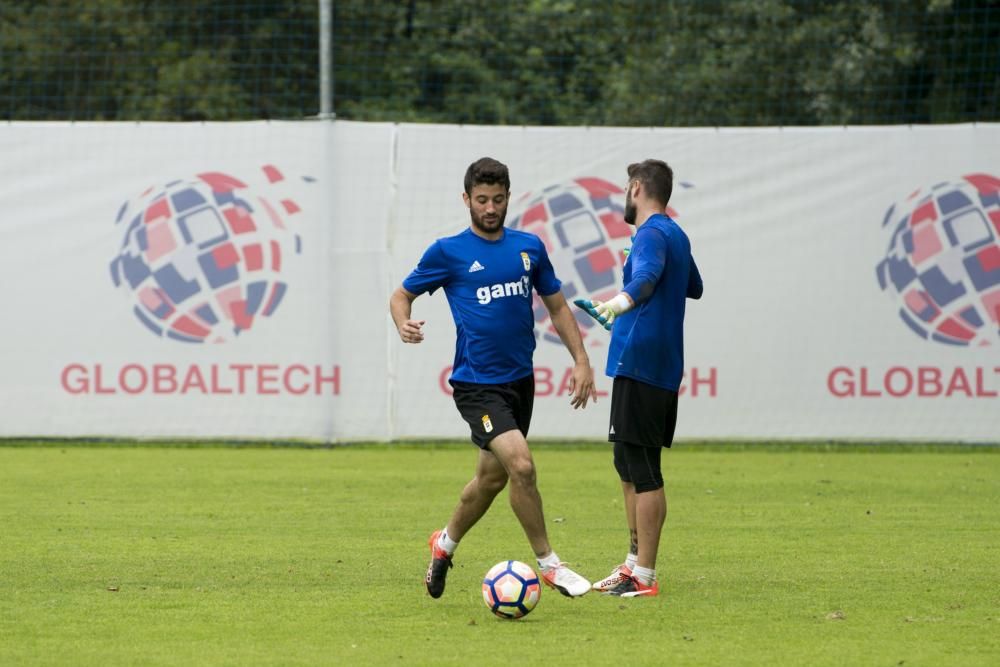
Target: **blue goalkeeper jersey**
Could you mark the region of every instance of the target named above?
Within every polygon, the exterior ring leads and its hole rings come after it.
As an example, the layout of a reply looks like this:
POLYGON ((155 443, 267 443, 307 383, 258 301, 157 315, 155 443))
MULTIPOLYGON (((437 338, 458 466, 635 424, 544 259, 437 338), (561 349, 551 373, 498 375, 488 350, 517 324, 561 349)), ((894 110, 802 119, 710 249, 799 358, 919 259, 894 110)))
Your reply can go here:
POLYGON ((636 307, 616 318, 613 325, 605 374, 611 377, 623 376, 665 389, 678 391, 683 376, 683 323, 687 298, 700 298, 703 291, 702 279, 692 256, 689 239, 676 222, 667 216, 658 214, 651 217, 637 229, 623 272, 624 289, 634 301, 636 307))
POLYGON ((533 372, 532 358, 535 346, 532 288, 544 297, 559 292, 561 285, 555 274, 543 242, 536 235, 505 228, 503 238, 490 242, 467 229, 454 236, 438 239, 426 250, 417 267, 403 282, 404 289, 417 295, 443 288, 456 326, 457 340, 451 380, 482 384, 499 384, 524 378, 533 372))

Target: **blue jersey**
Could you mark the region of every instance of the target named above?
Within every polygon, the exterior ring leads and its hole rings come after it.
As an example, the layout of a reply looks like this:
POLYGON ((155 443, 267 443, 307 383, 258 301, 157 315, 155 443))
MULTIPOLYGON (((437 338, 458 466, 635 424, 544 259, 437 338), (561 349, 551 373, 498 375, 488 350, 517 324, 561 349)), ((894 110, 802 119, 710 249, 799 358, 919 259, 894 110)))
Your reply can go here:
POLYGON ((624 268, 624 290, 636 304, 633 309, 617 317, 613 325, 606 370, 608 377, 624 376, 671 391, 678 391, 683 373, 683 323, 687 298, 700 298, 703 291, 702 279, 691 255, 689 239, 675 221, 664 215, 653 215, 638 228, 624 268))
POLYGON ((537 235, 507 228, 499 241, 489 241, 467 229, 456 236, 438 239, 426 250, 417 267, 403 282, 403 288, 416 295, 444 288, 457 330, 456 349, 451 380, 482 384, 499 384, 524 378, 533 372, 532 358, 535 345, 532 288, 544 297, 558 292, 562 284, 556 277, 544 245, 537 235))

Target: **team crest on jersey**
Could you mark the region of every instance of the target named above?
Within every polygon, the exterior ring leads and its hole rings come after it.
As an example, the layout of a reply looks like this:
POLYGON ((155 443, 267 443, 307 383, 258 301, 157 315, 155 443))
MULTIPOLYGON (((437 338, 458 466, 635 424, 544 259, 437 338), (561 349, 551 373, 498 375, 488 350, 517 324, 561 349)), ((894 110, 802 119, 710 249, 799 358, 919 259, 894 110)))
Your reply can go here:
POLYGON ((524 267, 525 271, 530 271, 531 265, 530 259, 527 252, 522 251, 520 254, 524 267))
POLYGON ((493 427, 492 423, 488 414, 482 416, 482 421, 485 432, 489 433, 493 431, 493 427))

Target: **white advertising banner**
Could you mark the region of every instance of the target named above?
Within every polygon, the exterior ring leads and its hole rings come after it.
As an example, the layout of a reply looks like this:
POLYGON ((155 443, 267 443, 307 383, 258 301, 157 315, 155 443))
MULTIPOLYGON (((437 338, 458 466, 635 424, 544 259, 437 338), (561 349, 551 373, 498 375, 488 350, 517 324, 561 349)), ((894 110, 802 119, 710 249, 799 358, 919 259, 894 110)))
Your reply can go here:
POLYGON ((389 289, 384 250, 388 205, 373 205, 350 194, 374 182, 388 182, 391 125, 262 123, 229 124, 10 124, 0 127, 0 198, 6 210, 0 226, 0 270, 7 293, 0 387, 0 435, 356 439, 386 437, 385 343, 383 294, 389 289), (360 347, 337 305, 344 288, 360 276, 371 298, 354 302, 352 316, 372 322, 360 347), (366 222, 339 227, 333 220, 366 222), (333 147, 353 151, 349 158, 333 147))
MULTIPOLYGON (((468 225, 461 180, 469 163, 487 154, 510 165, 513 197, 506 224, 538 234, 545 242, 567 298, 615 294, 630 230, 621 220, 627 164, 649 157, 665 159, 676 172, 671 211, 688 234, 706 285, 703 299, 687 302, 686 365, 677 438, 1000 441, 1000 125, 859 128, 727 129, 522 128, 375 124, 336 122, 182 124, 16 123, 0 126, 0 203, 0 276, 6 289, 0 394, 0 436, 212 437, 337 441, 467 437, 468 430, 451 401, 447 377, 454 354, 454 325, 443 293, 420 296, 413 316, 427 320, 423 345, 402 345, 387 313, 388 298, 434 239, 458 233, 468 225)), ((536 302, 536 396, 532 437, 605 440, 612 382, 603 374, 609 334, 580 318, 601 395, 597 404, 574 412, 567 394, 571 360, 536 302)))
MULTIPOLYGON (((729 129, 462 128, 406 125, 400 131, 397 177, 400 187, 393 251, 394 284, 404 278, 432 238, 455 233, 469 223, 461 198, 463 169, 476 158, 489 154, 511 168, 513 203, 506 222, 543 235, 567 296, 614 294, 621 284, 622 249, 630 242, 619 221, 628 164, 650 157, 666 160, 676 172, 671 208, 688 235, 706 286, 703 299, 688 302, 685 342, 687 370, 679 410, 677 438, 925 439, 998 442, 1000 431, 1000 125, 871 128, 729 129)), ((465 427, 448 398, 447 369, 453 354, 453 330, 444 296, 437 294, 417 300, 414 312, 428 321, 423 349, 397 346, 394 366, 398 371, 394 420, 397 436, 463 435, 465 427)), ((538 389, 531 434, 554 438, 605 438, 611 381, 603 375, 608 336, 596 327, 585 330, 590 357, 599 371, 600 403, 574 414, 567 397, 570 358, 543 321, 537 325, 536 376, 538 389)))

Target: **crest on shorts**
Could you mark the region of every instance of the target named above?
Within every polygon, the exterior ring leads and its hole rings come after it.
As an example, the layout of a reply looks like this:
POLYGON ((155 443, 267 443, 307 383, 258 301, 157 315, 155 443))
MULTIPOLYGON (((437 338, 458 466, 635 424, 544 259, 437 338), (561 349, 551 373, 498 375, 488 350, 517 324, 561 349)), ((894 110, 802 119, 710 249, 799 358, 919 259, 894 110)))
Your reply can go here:
POLYGON ((485 432, 490 433, 493 429, 492 423, 488 414, 482 416, 482 421, 485 432))
POLYGON ((531 264, 529 256, 527 252, 522 251, 520 254, 523 264, 525 270, 529 272, 531 268, 531 264))

